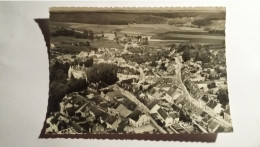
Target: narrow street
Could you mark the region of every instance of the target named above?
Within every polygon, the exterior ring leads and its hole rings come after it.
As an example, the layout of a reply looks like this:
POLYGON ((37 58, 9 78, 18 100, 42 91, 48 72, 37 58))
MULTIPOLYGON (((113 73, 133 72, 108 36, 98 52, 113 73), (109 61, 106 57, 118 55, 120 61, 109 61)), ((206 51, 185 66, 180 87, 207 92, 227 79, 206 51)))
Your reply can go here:
POLYGON ((135 103, 137 105, 139 109, 149 116, 151 121, 156 128, 162 133, 165 134, 167 133, 162 127, 158 125, 156 121, 152 118, 150 114, 149 109, 132 94, 129 92, 123 89, 118 86, 116 86, 117 89, 131 101, 135 103))
MULTIPOLYGON (((176 74, 178 78, 178 80, 181 84, 180 83, 181 88, 183 91, 183 96, 186 98, 192 103, 199 108, 201 107, 198 107, 198 101, 190 95, 185 85, 183 84, 181 76, 181 69, 183 65, 180 61, 180 57, 181 59, 180 55, 179 57, 176 57, 175 60, 178 66, 177 66, 178 68, 176 70, 176 74)), ((216 119, 218 122, 220 124, 226 127, 232 127, 232 124, 231 124, 227 122, 226 121, 215 114, 206 110, 203 110, 207 113, 212 117, 216 119)))

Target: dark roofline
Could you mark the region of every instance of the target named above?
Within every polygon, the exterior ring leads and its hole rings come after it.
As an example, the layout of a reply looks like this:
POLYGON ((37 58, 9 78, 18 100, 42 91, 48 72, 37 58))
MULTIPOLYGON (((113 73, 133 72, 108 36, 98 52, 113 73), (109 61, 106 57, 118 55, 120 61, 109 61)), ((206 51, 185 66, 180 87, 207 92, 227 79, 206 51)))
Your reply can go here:
POLYGON ((131 115, 128 117, 135 121, 137 121, 142 113, 143 112, 138 109, 135 109, 131 115))
POLYGON ((160 108, 157 110, 161 117, 165 120, 168 116, 166 112, 161 108, 160 108))
POLYGON ((153 101, 149 103, 148 102, 147 106, 150 111, 157 103, 156 101, 153 101))

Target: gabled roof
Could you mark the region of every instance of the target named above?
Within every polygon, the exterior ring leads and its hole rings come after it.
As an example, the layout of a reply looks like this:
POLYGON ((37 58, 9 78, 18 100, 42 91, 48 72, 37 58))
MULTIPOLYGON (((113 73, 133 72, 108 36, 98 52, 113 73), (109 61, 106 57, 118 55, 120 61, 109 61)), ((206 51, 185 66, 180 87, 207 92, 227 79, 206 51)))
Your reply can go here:
POLYGON ((69 116, 73 116, 75 113, 75 109, 72 107, 70 107, 65 110, 67 111, 69 116))
POLYGON ((100 114, 101 119, 104 121, 106 121, 108 119, 109 115, 107 113, 103 112, 100 114))
POLYGON ((208 98, 207 96, 203 96, 201 99, 205 102, 207 103, 209 99, 208 98))
POLYGON ((166 112, 161 108, 160 107, 157 111, 161 117, 165 120, 168 116, 166 112))
POLYGON ((50 122, 53 124, 57 124, 58 123, 58 119, 60 116, 60 114, 58 114, 56 115, 52 118, 50 122))
POLYGON ((179 113, 173 112, 174 113, 169 113, 169 116, 173 118, 173 119, 178 118, 179 118, 179 113))
POLYGON ((150 101, 147 105, 148 109, 150 110, 158 103, 155 101, 150 101))
POLYGON ((129 116, 132 112, 132 111, 128 109, 122 104, 120 104, 116 109, 117 112, 119 112, 119 114, 125 118, 129 116))
POLYGON ((230 109, 229 108, 224 111, 224 112, 229 115, 230 115, 230 109))
POLYGON ((138 121, 140 116, 142 113, 139 109, 135 109, 131 115, 128 117, 135 121, 138 121))
POLYGON ((156 91, 154 94, 152 94, 153 97, 158 98, 162 95, 160 93, 156 91))
POLYGON ((123 105, 127 107, 127 109, 132 110, 130 111, 134 111, 137 105, 131 101, 127 99, 123 99, 125 100, 122 102, 123 105))
POLYGON ((118 131, 124 131, 124 130, 127 125, 127 121, 121 121, 118 125, 118 131))
POLYGON ((208 112, 207 114, 204 110, 203 113, 199 116, 204 117, 207 115, 208 115, 208 112))
POLYGON ((210 115, 206 115, 202 120, 205 122, 208 122, 212 117, 210 115))
POLYGON ((96 117, 102 116, 100 115, 104 112, 97 107, 92 105, 90 107, 90 111, 95 114, 96 117))
POLYGON ((79 125, 75 123, 72 123, 71 125, 74 130, 79 133, 81 133, 84 129, 79 125))
POLYGON ((214 101, 215 100, 210 100, 206 105, 213 109, 217 106, 218 102, 214 101))
POLYGON ((110 99, 114 99, 116 97, 126 97, 119 91, 114 91, 106 93, 106 97, 107 95, 110 99))
POLYGON ((182 108, 178 108, 180 107, 175 104, 171 104, 173 105, 170 107, 172 107, 174 111, 180 111, 181 109, 182 108))
POLYGON ((212 121, 208 126, 209 128, 213 130, 218 127, 219 127, 219 125, 216 121, 212 121))
POLYGON ((76 110, 76 111, 80 111, 84 112, 86 109, 86 107, 87 103, 83 103, 77 107, 76 110))
POLYGON ((146 76, 155 76, 153 72, 150 70, 149 69, 145 75, 146 76))
POLYGON ((121 83, 132 84, 134 80, 134 78, 129 78, 131 79, 122 80, 121 83))
POLYGON ((118 119, 114 116, 110 115, 109 117, 108 115, 108 118, 106 122, 111 125, 118 119))
POLYGON ((152 113, 151 115, 152 117, 157 119, 159 114, 157 113, 152 113))
POLYGON ((219 126, 214 133, 220 133, 225 131, 225 128, 223 126, 219 126))
POLYGON ((173 96, 174 96, 177 91, 177 89, 172 87, 170 87, 170 88, 167 92, 168 95, 173 96))

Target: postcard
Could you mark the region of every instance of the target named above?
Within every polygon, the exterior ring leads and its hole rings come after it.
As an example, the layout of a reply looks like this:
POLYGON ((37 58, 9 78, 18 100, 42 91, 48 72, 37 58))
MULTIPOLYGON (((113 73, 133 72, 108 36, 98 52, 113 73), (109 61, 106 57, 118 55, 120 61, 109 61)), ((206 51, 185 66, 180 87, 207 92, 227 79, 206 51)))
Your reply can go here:
POLYGON ((128 138, 136 134, 141 138, 146 135, 154 136, 162 134, 169 135, 183 134, 198 135, 232 132, 233 128, 230 112, 227 79, 225 46, 225 31, 226 11, 225 7, 194 7, 144 8, 97 8, 75 7, 52 7, 50 11, 49 25, 50 33, 49 67, 50 75, 49 92, 48 105, 46 117, 41 135, 44 139, 52 136, 68 138, 75 136, 81 138, 103 138, 98 136, 106 135, 113 139, 118 135, 128 138))

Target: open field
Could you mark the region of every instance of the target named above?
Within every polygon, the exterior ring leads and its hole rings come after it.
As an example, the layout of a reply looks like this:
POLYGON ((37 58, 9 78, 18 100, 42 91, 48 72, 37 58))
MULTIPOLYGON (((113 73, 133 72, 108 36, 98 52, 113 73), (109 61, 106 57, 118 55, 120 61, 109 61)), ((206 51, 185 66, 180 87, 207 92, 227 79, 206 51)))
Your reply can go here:
MULTIPOLYGON (((125 34, 132 35, 130 34, 137 35, 139 34, 151 36, 152 41, 167 41, 171 40, 173 42, 182 42, 203 43, 209 43, 218 44, 223 42, 225 38, 225 36, 221 34, 213 33, 209 33, 201 28, 181 27, 177 27, 172 25, 164 24, 142 24, 120 25, 109 25, 89 24, 77 23, 57 22, 53 22, 52 21, 51 26, 56 26, 74 29, 82 31, 83 30, 91 30, 96 34, 100 34, 102 30, 104 33, 109 32, 117 32, 118 36, 121 37, 125 34)), ((113 47, 118 47, 120 46, 116 46, 114 43, 110 43, 106 42, 113 47)), ((93 42, 95 43, 99 45, 100 45, 100 42, 93 42)), ((220 21, 219 24, 224 22, 220 21)))
POLYGON ((166 32, 168 33, 158 34, 152 37, 152 39, 160 39, 167 40, 171 40, 171 39, 176 37, 177 38, 184 38, 184 40, 188 38, 189 39, 197 39, 195 38, 208 39, 223 40, 224 40, 225 37, 224 36, 220 36, 204 35, 198 35, 182 34, 170 33, 166 32))
POLYGON ((60 22, 51 22, 51 26, 56 26, 74 29, 81 30, 85 30, 83 29, 90 30, 91 30, 95 33, 93 34, 100 33, 102 32, 100 31, 108 32, 115 31, 119 34, 123 34, 127 33, 132 34, 140 34, 153 35, 159 33, 163 33, 171 31, 176 31, 180 32, 184 31, 185 32, 188 30, 192 32, 202 32, 203 30, 203 28, 195 28, 181 27, 177 27, 172 25, 164 24, 141 24, 121 25, 108 25, 90 24, 78 23, 60 22))
MULTIPOLYGON (((69 43, 88 42, 86 41, 90 42, 90 46, 94 48, 104 47, 109 48, 116 48, 121 49, 125 48, 123 46, 119 44, 114 41, 108 40, 102 39, 104 40, 95 40, 95 41, 87 39, 83 39, 71 37, 65 36, 59 36, 55 37, 52 37, 51 39, 51 43, 57 42, 61 42, 63 41, 69 43)), ((71 45, 67 45, 70 47, 71 47, 71 45)))

